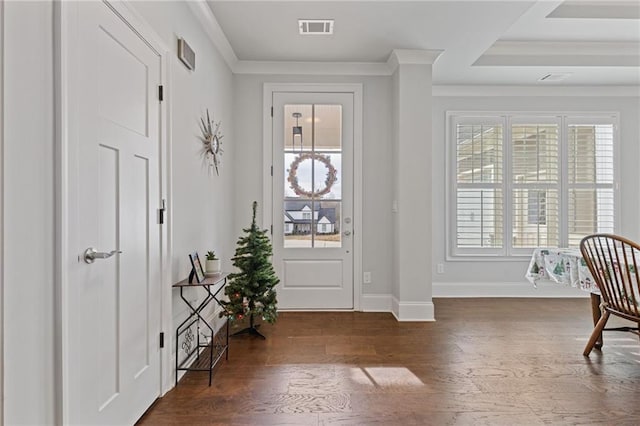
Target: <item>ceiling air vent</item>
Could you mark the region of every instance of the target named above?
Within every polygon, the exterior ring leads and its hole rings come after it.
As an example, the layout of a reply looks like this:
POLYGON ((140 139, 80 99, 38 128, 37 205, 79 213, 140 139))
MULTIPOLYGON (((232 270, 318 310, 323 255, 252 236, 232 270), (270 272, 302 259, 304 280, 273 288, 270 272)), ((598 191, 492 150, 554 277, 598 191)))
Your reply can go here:
POLYGON ((333 34, 334 19, 298 19, 299 31, 301 35, 329 35, 333 34))
POLYGON ((567 78, 573 74, 571 73, 549 73, 539 79, 538 81, 549 82, 556 82, 561 81, 567 78))

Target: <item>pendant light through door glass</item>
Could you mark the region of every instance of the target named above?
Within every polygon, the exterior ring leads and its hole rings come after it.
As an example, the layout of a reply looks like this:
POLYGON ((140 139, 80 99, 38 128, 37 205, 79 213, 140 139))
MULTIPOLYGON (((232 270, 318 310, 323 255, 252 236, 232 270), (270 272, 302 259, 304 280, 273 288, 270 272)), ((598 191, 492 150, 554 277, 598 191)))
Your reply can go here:
POLYGON ((295 149, 296 137, 297 136, 299 136, 300 145, 300 149, 302 152, 303 146, 303 141, 302 126, 300 126, 298 120, 303 115, 299 112, 295 112, 291 115, 296 119, 296 124, 293 128, 292 139, 292 145, 295 149))

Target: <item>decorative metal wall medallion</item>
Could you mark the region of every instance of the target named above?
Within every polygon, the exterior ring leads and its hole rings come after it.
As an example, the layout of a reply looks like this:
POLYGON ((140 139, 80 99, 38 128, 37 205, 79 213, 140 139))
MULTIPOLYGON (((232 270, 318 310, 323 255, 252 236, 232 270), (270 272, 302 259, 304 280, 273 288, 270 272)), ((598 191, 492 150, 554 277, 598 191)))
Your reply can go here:
POLYGON ((222 147, 222 140, 223 136, 220 129, 221 127, 221 121, 215 123, 210 117, 208 109, 206 110, 206 122, 203 116, 200 121, 202 136, 200 138, 203 144, 202 154, 205 160, 209 161, 211 166, 215 167, 216 175, 219 175, 219 166, 221 163, 221 156, 223 152, 222 147))

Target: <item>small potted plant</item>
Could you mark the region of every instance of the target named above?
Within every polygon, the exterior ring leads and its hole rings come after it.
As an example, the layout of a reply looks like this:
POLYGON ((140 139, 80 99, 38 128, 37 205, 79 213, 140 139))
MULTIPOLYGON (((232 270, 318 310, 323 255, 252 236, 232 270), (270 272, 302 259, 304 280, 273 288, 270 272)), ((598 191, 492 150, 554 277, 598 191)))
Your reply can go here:
POLYGON ((206 273, 210 275, 213 274, 220 272, 220 261, 216 256, 214 251, 208 251, 206 255, 206 261, 205 263, 206 273))

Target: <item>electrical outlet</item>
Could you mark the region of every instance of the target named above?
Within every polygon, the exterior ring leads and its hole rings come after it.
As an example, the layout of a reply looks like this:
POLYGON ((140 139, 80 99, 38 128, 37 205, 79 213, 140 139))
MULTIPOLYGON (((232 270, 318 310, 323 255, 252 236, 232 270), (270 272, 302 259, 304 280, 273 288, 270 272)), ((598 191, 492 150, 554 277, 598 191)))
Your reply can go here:
POLYGON ((437 273, 439 274, 443 274, 444 272, 444 265, 442 263, 438 263, 437 266, 437 273))
POLYGON ((373 281, 372 280, 371 272, 364 272, 363 275, 363 283, 365 284, 369 284, 373 281))

